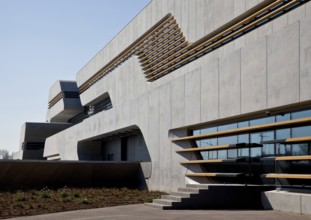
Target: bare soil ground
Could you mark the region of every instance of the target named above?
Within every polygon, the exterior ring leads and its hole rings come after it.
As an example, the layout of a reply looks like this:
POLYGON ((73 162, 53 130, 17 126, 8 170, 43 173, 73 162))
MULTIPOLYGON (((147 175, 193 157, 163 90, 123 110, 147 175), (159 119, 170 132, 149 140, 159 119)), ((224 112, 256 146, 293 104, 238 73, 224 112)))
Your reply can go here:
POLYGON ((160 198, 161 195, 166 193, 156 192, 150 192, 145 190, 141 190, 124 188, 72 188, 65 187, 61 188, 55 189, 44 188, 39 190, 35 189, 31 190, 0 191, 0 219, 21 216, 26 216, 43 214, 75 210, 115 206, 121 205, 136 204, 150 202, 156 198, 160 198))

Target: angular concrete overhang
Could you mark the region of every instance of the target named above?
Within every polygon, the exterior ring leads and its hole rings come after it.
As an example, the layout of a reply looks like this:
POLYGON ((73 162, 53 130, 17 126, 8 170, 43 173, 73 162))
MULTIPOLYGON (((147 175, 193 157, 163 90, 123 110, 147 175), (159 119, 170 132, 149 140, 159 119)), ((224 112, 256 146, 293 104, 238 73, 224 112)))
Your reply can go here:
POLYGON ((23 124, 21 129, 20 144, 21 147, 25 146, 28 143, 35 142, 37 143, 42 142, 44 143, 46 138, 59 132, 71 126, 71 124, 67 123, 45 123, 31 122, 27 122, 23 124))
POLYGON ((84 109, 81 103, 77 85, 75 81, 66 81, 60 80, 56 82, 51 88, 49 94, 49 98, 48 102, 49 102, 48 110, 46 120, 49 122, 61 122, 66 123, 71 118, 82 112, 84 109))

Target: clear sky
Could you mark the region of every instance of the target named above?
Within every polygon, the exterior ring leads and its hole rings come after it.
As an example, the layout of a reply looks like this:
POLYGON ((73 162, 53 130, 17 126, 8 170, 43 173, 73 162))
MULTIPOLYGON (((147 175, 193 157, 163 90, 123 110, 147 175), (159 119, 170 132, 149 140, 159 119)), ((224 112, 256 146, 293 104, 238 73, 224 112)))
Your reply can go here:
POLYGON ((19 151, 20 126, 25 122, 44 122, 47 110, 49 89, 58 79, 69 80, 75 80, 76 73, 125 26, 148 4, 151 0, 0 0, 0 74, 1 78, 0 85, 0 149, 6 149, 12 152, 19 151))

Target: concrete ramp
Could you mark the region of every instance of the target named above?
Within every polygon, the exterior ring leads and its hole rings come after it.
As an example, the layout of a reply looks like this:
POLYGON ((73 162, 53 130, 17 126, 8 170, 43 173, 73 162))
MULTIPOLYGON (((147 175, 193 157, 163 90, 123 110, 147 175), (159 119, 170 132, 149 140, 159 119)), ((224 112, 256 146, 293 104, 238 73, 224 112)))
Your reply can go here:
POLYGON ((0 160, 0 188, 9 187, 9 188, 18 186, 22 187, 45 186, 94 186, 131 186, 138 187, 136 186, 144 187, 145 181, 140 162, 117 162, 95 161, 34 161, 0 160))

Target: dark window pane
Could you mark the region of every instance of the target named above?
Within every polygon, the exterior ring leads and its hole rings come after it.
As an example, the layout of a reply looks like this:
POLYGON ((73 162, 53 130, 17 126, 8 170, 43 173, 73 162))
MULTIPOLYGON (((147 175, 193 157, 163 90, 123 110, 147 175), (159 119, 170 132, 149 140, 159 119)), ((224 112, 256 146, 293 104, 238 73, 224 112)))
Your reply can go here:
POLYGON ((308 144, 295 144, 293 145, 292 146, 292 150, 291 154, 294 155, 308 155, 308 144))
POLYGON ((276 154, 279 155, 283 156, 287 155, 291 155, 291 145, 280 144, 276 144, 276 152, 277 150, 276 154))

